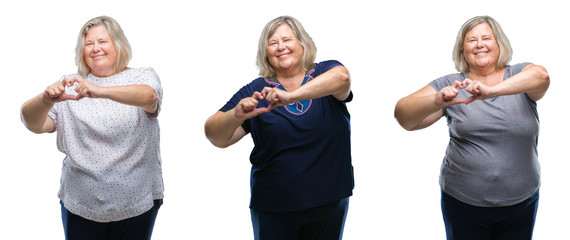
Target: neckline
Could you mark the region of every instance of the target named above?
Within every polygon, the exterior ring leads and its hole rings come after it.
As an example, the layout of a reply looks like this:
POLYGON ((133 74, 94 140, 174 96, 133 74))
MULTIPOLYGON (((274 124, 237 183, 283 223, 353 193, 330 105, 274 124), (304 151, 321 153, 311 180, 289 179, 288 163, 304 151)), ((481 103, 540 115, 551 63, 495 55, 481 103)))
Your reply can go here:
MULTIPOLYGON (((316 67, 316 64, 313 64, 311 68, 307 71, 305 72, 303 81, 302 82, 300 86, 304 85, 307 81, 308 82, 311 77, 312 76, 310 76, 316 67)), ((276 75, 274 75, 267 78, 266 79, 267 81, 278 84, 275 86, 285 91, 287 91, 279 81, 276 75)))

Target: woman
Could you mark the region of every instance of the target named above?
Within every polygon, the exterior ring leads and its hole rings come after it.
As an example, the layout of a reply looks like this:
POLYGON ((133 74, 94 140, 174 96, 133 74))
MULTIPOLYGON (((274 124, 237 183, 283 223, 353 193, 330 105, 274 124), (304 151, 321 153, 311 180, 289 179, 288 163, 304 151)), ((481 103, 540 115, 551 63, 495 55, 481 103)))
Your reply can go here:
POLYGON ((250 157, 251 167, 251 199, 250 206, 255 239, 341 239, 343 227, 348 207, 348 197, 352 195, 353 181, 350 147, 350 117, 345 103, 351 100, 350 79, 347 69, 337 61, 315 62, 316 48, 312 40, 297 20, 288 16, 281 16, 269 22, 261 34, 258 47, 257 64, 260 70, 260 77, 240 89, 225 106, 207 120, 205 130, 208 139, 217 147, 224 148, 234 144, 250 132, 255 145, 250 157))
POLYGON ((459 31, 453 53, 453 59, 459 73, 448 75, 435 80, 420 90, 400 100, 395 107, 395 116, 405 130, 416 130, 426 128, 445 115, 450 131, 450 140, 441 169, 440 184, 442 191, 442 211, 448 239, 531 239, 538 203, 538 191, 540 183, 540 171, 537 156, 537 145, 539 126, 536 102, 543 97, 549 85, 549 76, 544 67, 528 63, 507 65, 512 55, 510 44, 500 26, 493 18, 486 16, 478 16, 467 21, 459 31))
POLYGON ((49 133, 57 131, 57 148, 66 155, 63 164, 60 190, 58 196, 61 201, 62 217, 66 239, 150 239, 155 219, 163 197, 163 188, 159 141, 159 127, 157 117, 161 107, 162 91, 159 78, 152 68, 132 68, 126 67, 131 58, 131 48, 118 23, 110 17, 102 16, 90 20, 82 28, 79 34, 76 49, 76 62, 79 73, 63 76, 61 80, 47 87, 44 92, 24 103, 21 112, 23 122, 29 130, 35 133, 49 133))

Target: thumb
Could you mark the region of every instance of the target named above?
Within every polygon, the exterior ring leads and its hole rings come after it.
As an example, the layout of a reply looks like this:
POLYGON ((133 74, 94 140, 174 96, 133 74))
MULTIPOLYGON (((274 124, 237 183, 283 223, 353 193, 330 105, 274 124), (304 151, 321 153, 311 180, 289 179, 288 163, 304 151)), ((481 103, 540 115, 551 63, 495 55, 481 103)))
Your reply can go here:
POLYGON ((250 118, 251 118, 255 117, 261 114, 269 111, 269 108, 263 107, 261 108, 257 108, 247 113, 248 120, 250 118))

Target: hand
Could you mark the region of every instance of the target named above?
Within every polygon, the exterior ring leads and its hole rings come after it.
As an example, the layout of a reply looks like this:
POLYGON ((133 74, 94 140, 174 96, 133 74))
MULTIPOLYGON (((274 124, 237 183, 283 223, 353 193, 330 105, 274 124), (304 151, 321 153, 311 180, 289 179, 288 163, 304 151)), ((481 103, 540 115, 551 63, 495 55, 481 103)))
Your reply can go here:
POLYGON ((271 102, 271 103, 268 107, 269 111, 277 107, 278 106, 283 106, 296 102, 293 98, 293 94, 275 87, 266 87, 262 90, 261 94, 266 97, 264 98, 267 100, 271 102))
POLYGON ((240 100, 240 101, 234 109, 234 116, 241 121, 244 121, 265 112, 269 112, 269 109, 264 107, 262 108, 257 108, 258 103, 258 99, 263 99, 265 95, 261 93, 256 91, 251 97, 244 98, 240 100))
POLYGON ((47 87, 43 94, 42 99, 43 101, 48 102, 59 102, 69 100, 79 100, 80 98, 79 96, 65 93, 65 89, 66 87, 70 87, 74 85, 73 81, 66 78, 64 78, 62 82, 57 82, 47 87))
POLYGON ((77 76, 76 76, 71 80, 72 84, 78 83, 78 84, 75 88, 75 90, 78 94, 79 99, 86 97, 93 98, 101 98, 103 93, 104 87, 102 87, 92 83, 89 81, 77 76))
POLYGON ((493 96, 490 90, 490 87, 479 81, 466 78, 463 82, 467 85, 469 85, 464 89, 468 92, 472 94, 473 95, 466 100, 466 104, 470 103, 476 100, 482 100, 487 99, 493 97, 493 96))
POLYGON ((457 81, 455 81, 452 85, 444 88, 439 91, 436 95, 435 104, 438 106, 445 107, 457 104, 464 103, 468 103, 466 99, 460 98, 456 98, 459 93, 458 89, 456 88, 461 88, 461 89, 465 88, 466 84, 466 81, 461 82, 457 81))

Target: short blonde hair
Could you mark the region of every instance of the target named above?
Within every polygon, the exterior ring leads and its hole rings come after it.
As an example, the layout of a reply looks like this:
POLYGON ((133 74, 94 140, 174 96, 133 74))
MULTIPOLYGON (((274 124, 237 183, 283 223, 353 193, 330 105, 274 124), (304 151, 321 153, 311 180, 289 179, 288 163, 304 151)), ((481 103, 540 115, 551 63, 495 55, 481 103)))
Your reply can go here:
POLYGON ((77 40, 77 44, 75 49, 76 53, 75 61, 78 68, 78 73, 85 78, 91 71, 90 67, 86 64, 84 55, 85 37, 88 32, 92 27, 100 25, 105 26, 111 38, 117 53, 114 66, 114 69, 116 73, 120 72, 126 68, 131 59, 132 55, 131 47, 118 22, 112 18, 107 16, 99 16, 90 20, 81 28, 77 40))
POLYGON ((280 16, 267 23, 262 32, 259 40, 256 63, 260 71, 259 75, 265 78, 277 75, 274 68, 269 61, 267 54, 268 40, 274 33, 277 28, 278 27, 283 24, 287 24, 293 31, 304 51, 301 61, 301 66, 302 70, 307 71, 311 69, 316 57, 316 46, 312 39, 304 29, 300 22, 294 18, 289 16, 280 16))
POLYGON ((460 72, 469 72, 469 65, 463 53, 464 49, 464 43, 466 34, 477 25, 484 23, 488 24, 492 30, 495 38, 499 47, 499 57, 497 63, 497 69, 505 68, 510 61, 512 57, 513 51, 509 41, 498 22, 490 16, 477 16, 472 18, 465 22, 461 28, 458 33, 453 51, 453 55, 452 57, 455 64, 456 69, 460 72))

